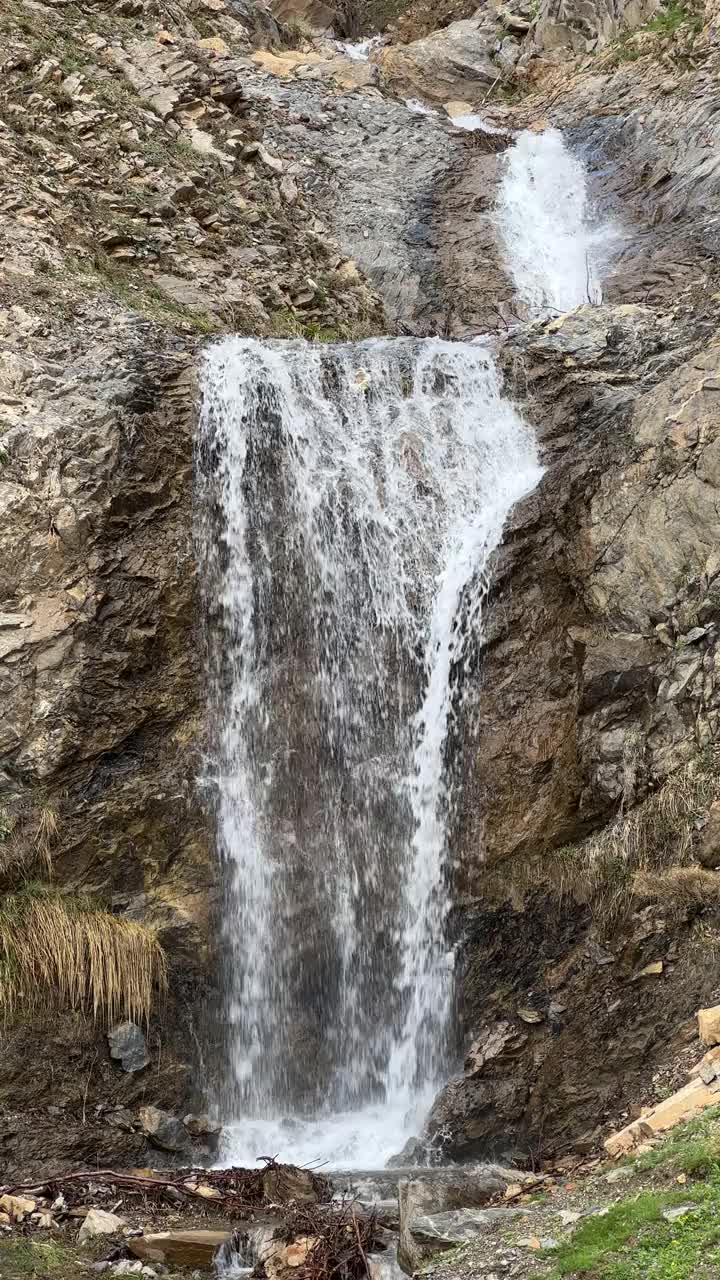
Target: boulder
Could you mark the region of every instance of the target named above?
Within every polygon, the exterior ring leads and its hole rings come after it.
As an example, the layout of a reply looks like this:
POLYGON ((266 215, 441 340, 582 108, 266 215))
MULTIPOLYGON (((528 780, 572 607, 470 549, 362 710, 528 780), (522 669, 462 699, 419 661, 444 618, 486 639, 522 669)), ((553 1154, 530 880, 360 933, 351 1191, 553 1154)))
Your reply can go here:
POLYGON ((270 8, 277 19, 284 23, 291 25, 298 23, 308 27, 312 32, 319 34, 330 34, 336 28, 338 17, 337 10, 320 0, 271 0, 270 8))
POLYGON ((308 1170, 285 1165, 276 1165, 268 1168, 263 1175, 263 1190, 266 1200, 274 1204, 287 1204, 291 1202, 316 1203, 321 1199, 322 1182, 308 1170))
POLYGON ((699 1010, 697 1015, 699 1036, 703 1044, 707 1046, 712 1046, 720 1044, 720 1005, 699 1010))
POLYGON ((143 1070, 151 1061, 148 1051, 145 1037, 140 1027, 135 1022, 127 1021, 112 1028, 108 1033, 108 1040, 111 1057, 119 1061, 123 1070, 130 1073, 143 1070))
POLYGON ((407 1141, 400 1152, 390 1158, 387 1162, 387 1168, 405 1168, 411 1166, 422 1167, 428 1165, 428 1149, 425 1143, 419 1137, 411 1137, 407 1141))
POLYGON ((714 1078, 707 1085, 700 1074, 682 1088, 653 1108, 647 1108, 640 1117, 609 1137, 603 1145, 609 1155, 616 1158, 626 1154, 656 1135, 692 1118, 707 1108, 720 1104, 720 1080, 714 1078))
POLYGON ((277 45, 283 41, 284 35, 274 13, 271 11, 273 6, 253 2, 253 0, 226 0, 227 7, 233 18, 240 22, 246 29, 254 46, 269 47, 277 45))
POLYGON ((511 1214, 513 1210, 483 1210, 477 1207, 503 1194, 507 1186, 518 1179, 519 1173, 489 1165, 470 1173, 449 1177, 444 1174, 429 1175, 419 1179, 401 1180, 398 1185, 399 1209, 400 1216, 399 1227, 398 1260, 402 1269, 411 1274, 431 1255, 477 1234, 501 1217, 511 1214))
POLYGON ((272 1247, 266 1251, 263 1261, 264 1270, 268 1280, 289 1280, 299 1269, 307 1264, 309 1256, 319 1241, 315 1236, 300 1236, 289 1243, 283 1244, 278 1241, 274 1241, 272 1247))
POLYGON ((692 1069, 689 1073, 690 1078, 700 1078, 706 1084, 710 1084, 714 1080, 720 1076, 720 1045, 710 1049, 704 1056, 692 1069))
POLYGON ((140 1120, 142 1131, 152 1144, 162 1150, 170 1152, 181 1152, 189 1150, 191 1146, 190 1136, 184 1125, 176 1116, 152 1106, 140 1108, 140 1120))
POLYGON ((200 1141, 212 1150, 217 1149, 222 1131, 222 1126, 220 1122, 212 1120, 207 1114, 194 1115, 189 1113, 182 1119, 185 1128, 192 1138, 200 1141))
POLYGON ((0 1197, 0 1212, 5 1213, 9 1222, 22 1222, 27 1215, 33 1213, 37 1209, 36 1201, 32 1198, 7 1194, 0 1197))
POLYGON ((427 1134, 432 1143, 451 1159, 509 1159, 514 1157, 515 1144, 508 1140, 508 1135, 520 1131, 528 1097, 528 1083, 524 1072, 510 1070, 489 1079, 471 1069, 465 1077, 450 1080, 435 1099, 426 1123, 427 1134))
POLYGON ((720 869, 720 801, 716 801, 710 806, 705 823, 700 833, 695 854, 698 862, 703 866, 709 869, 720 869))
POLYGON ((116 1215, 100 1209, 90 1209, 83 1221, 78 1236, 78 1243, 83 1244, 99 1236, 119 1234, 126 1224, 124 1220, 116 1215))
POLYGON ((494 18, 488 9, 486 16, 455 22, 429 36, 406 45, 388 47, 382 51, 379 60, 382 83, 396 95, 407 98, 418 98, 444 104, 449 100, 466 100, 475 106, 498 78, 499 70, 491 56, 497 41, 494 18))
POLYGON ((210 1270, 218 1251, 230 1243, 232 1232, 220 1230, 181 1230, 160 1232, 137 1237, 132 1237, 127 1240, 127 1246, 136 1257, 151 1262, 156 1262, 191 1268, 210 1270))

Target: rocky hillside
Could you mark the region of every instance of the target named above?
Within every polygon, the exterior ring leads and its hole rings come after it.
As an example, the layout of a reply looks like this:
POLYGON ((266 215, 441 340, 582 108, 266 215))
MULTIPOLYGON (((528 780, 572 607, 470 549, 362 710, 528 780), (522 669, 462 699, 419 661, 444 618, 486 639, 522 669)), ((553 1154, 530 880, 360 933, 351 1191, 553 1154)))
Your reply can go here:
MULTIPOLYGON (((718 543, 718 81, 720 49, 716 7, 559 3, 438 10, 435 22, 416 5, 366 64, 245 0, 6 1, 1 10, 0 157, 9 180, 0 196, 0 893, 22 915, 29 894, 140 925, 161 942, 170 977, 145 1031, 151 1070, 127 1071, 108 1052, 106 1007, 85 1018, 94 988, 82 969, 72 1008, 48 1014, 47 992, 1 1030, 0 1163, 18 1171, 56 1162, 143 1163, 142 1104, 188 1111, 221 1063, 221 1037, 211 1024, 218 887, 203 790, 203 698, 192 533, 191 467, 197 357, 209 334, 223 332, 328 340, 394 331, 462 337, 495 332, 508 386, 538 430, 546 472, 541 488, 517 510, 495 570, 489 640, 470 679, 473 716, 458 727, 464 801, 454 836, 460 869, 456 926, 463 956, 460 1039, 471 1048, 464 1073, 439 1098, 430 1125, 438 1144, 457 1155, 592 1145, 628 1097, 646 1097, 654 1074, 692 1034, 693 1011, 716 995, 720 931, 717 636, 720 606, 718 543), (621 231, 603 303, 537 325, 525 322, 496 243, 494 199, 510 130, 561 126, 589 164, 597 204, 621 231), (481 109, 500 134, 468 134, 452 127, 451 117, 481 109), (432 103, 433 117, 407 110, 405 97, 432 103)), ((18 955, 0 956, 10 982, 18 955)))

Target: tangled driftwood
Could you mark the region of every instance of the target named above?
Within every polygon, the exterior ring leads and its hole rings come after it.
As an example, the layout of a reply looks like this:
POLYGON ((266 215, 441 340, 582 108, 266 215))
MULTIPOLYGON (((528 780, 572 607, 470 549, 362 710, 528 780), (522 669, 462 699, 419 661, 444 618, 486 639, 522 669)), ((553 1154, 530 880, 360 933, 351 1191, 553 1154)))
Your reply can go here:
POLYGON ((107 1169, 85 1170, 54 1176, 43 1183, 11 1184, 0 1188, 0 1192, 16 1194, 25 1192, 55 1198, 61 1191, 69 1207, 91 1204, 110 1189, 153 1200, 200 1201, 207 1210, 215 1208, 241 1212, 300 1199, 316 1203, 329 1201, 332 1195, 332 1187, 328 1179, 311 1171, 277 1163, 274 1159, 266 1158, 264 1169, 254 1170, 235 1168, 212 1170, 195 1168, 128 1172, 107 1169), (208 1188, 216 1193, 208 1197, 208 1188))

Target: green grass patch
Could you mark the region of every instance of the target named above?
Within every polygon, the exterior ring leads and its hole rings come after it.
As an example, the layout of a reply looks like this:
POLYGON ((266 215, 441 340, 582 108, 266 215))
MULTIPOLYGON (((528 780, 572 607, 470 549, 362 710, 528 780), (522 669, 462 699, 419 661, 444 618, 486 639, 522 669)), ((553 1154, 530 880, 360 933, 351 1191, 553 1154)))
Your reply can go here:
POLYGON ((597 1269, 604 1259, 620 1250, 647 1225, 662 1222, 662 1212, 666 1205, 666 1197, 652 1192, 646 1192, 634 1199, 615 1206, 606 1215, 590 1217, 576 1229, 571 1240, 553 1252, 557 1276, 581 1275, 590 1273, 603 1274, 597 1269))
POLYGON ((646 1192, 616 1205, 605 1215, 591 1217, 577 1228, 571 1239, 551 1254, 554 1264, 553 1277, 590 1276, 595 1280, 697 1280, 717 1276, 720 1262, 720 1180, 716 1173, 709 1182, 692 1184, 677 1192, 646 1192), (693 1204, 693 1209, 672 1223, 662 1216, 665 1209, 693 1204))
POLYGON ((588 1276, 595 1280, 716 1280, 720 1273, 720 1105, 675 1130, 660 1146, 629 1162, 637 1175, 652 1173, 660 1176, 654 1188, 645 1190, 614 1205, 605 1215, 590 1217, 580 1223, 568 1240, 546 1257, 554 1263, 550 1280, 571 1276, 588 1276), (665 1220, 663 1210, 692 1204, 693 1209, 673 1222, 665 1220), (687 1176, 687 1182, 678 1188, 673 1181, 679 1173, 687 1176))
POLYGON ((631 1162, 635 1171, 641 1173, 666 1168, 675 1173, 685 1173, 689 1175, 706 1175, 716 1171, 720 1174, 720 1105, 708 1109, 702 1115, 673 1131, 663 1143, 631 1162))
POLYGON ((645 24, 643 30, 663 35, 673 35, 682 25, 687 24, 691 30, 698 32, 702 26, 702 18, 690 10, 684 5, 671 0, 656 15, 645 24))
MULTIPOLYGON (((53 1280, 75 1280, 82 1266, 75 1249, 57 1241, 38 1241, 23 1239, 0 1240, 0 1275, 3 1280, 26 1280, 30 1277, 53 1277, 53 1280)), ((82 1261, 87 1267, 91 1259, 86 1257, 82 1261)))

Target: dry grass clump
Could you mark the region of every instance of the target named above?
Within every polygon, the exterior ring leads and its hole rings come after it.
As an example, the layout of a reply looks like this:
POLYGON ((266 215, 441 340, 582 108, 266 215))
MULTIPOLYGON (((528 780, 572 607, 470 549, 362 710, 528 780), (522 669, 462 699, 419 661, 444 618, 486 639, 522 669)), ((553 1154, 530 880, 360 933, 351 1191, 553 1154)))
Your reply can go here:
POLYGON ((640 871, 635 874, 632 884, 633 896, 646 902, 655 902, 671 908, 714 905, 720 902, 720 874, 697 866, 672 866, 665 870, 640 871))
POLYGON ((47 806, 41 809, 38 818, 36 829, 34 835, 34 846, 37 858, 42 865, 49 879, 52 875, 52 850, 57 838, 58 830, 57 814, 54 809, 47 806))
POLYGON ((87 900, 69 898, 28 885, 23 891, 0 899, 0 1012, 9 1017, 32 1006, 57 1006, 85 1012, 112 1022, 124 1018, 140 1022, 148 1020, 155 992, 165 990, 167 979, 165 954, 154 933, 145 926, 118 918, 87 900))
POLYGON ((58 819, 56 811, 49 806, 43 806, 35 816, 26 814, 10 817, 4 810, 0 810, 0 886, 13 887, 35 872, 41 872, 45 878, 51 879, 53 870, 53 852, 58 836, 58 819))

